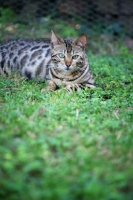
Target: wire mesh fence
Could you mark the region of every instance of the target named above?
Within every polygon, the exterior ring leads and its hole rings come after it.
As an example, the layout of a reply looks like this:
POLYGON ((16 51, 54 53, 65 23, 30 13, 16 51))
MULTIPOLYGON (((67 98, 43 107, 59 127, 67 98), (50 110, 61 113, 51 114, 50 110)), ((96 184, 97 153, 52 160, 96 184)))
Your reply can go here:
POLYGON ((28 23, 31 21, 35 20, 39 23, 49 24, 49 21, 54 21, 54 29, 58 28, 60 22, 67 24, 73 28, 79 30, 79 32, 86 32, 86 30, 90 32, 101 33, 101 32, 109 34, 118 35, 127 35, 132 37, 133 33, 133 1, 129 0, 108 0, 110 1, 102 0, 45 0, 38 0, 40 1, 32 0, 18 0, 20 1, 14 0, 0 0, 0 15, 2 15, 2 11, 7 9, 11 11, 15 14, 15 18, 11 21, 14 23, 28 23))

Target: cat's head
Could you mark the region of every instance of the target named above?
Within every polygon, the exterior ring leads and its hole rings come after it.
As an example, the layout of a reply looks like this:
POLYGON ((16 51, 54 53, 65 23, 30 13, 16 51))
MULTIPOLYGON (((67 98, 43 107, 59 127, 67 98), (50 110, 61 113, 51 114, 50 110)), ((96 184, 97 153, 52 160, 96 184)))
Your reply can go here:
POLYGON ((87 40, 87 37, 84 35, 73 41, 68 39, 65 40, 59 37, 52 31, 51 38, 51 52, 52 60, 55 65, 56 68, 61 71, 71 71, 80 70, 85 64, 85 53, 84 51, 87 40))

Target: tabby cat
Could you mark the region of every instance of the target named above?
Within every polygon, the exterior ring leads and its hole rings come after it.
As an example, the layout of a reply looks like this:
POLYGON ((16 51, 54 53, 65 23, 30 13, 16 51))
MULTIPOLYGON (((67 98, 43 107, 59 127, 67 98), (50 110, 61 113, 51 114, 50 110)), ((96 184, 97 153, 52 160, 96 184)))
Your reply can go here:
POLYGON ((87 40, 86 36, 84 35, 75 40, 67 39, 63 39, 59 37, 52 31, 51 35, 51 39, 35 39, 37 40, 29 39, 22 39, 14 40, 3 43, 1 43, 0 48, 0 74, 5 75, 10 75, 12 71, 15 72, 20 72, 21 76, 29 79, 34 79, 43 81, 46 79, 48 82, 48 88, 43 90, 53 91, 63 86, 69 91, 74 89, 79 90, 84 87, 95 88, 93 76, 90 69, 87 56, 85 52, 85 48, 87 40))

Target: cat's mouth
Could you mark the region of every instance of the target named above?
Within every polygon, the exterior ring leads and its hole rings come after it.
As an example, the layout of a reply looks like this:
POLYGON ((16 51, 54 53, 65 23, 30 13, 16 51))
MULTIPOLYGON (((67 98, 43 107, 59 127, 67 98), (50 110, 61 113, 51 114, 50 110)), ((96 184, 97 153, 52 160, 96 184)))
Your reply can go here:
POLYGON ((69 71, 70 69, 71 71, 70 67, 66 66, 65 70, 69 71))
POLYGON ((71 71, 72 69, 72 67, 70 66, 66 66, 65 69, 65 71, 71 71))

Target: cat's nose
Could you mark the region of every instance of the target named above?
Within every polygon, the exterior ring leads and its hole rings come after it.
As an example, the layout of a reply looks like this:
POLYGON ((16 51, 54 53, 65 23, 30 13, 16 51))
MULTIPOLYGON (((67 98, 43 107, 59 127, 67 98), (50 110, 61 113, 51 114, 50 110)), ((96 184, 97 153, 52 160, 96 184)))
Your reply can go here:
POLYGON ((68 70, 71 65, 71 62, 67 62, 69 61, 65 62, 65 63, 67 67, 68 70))

